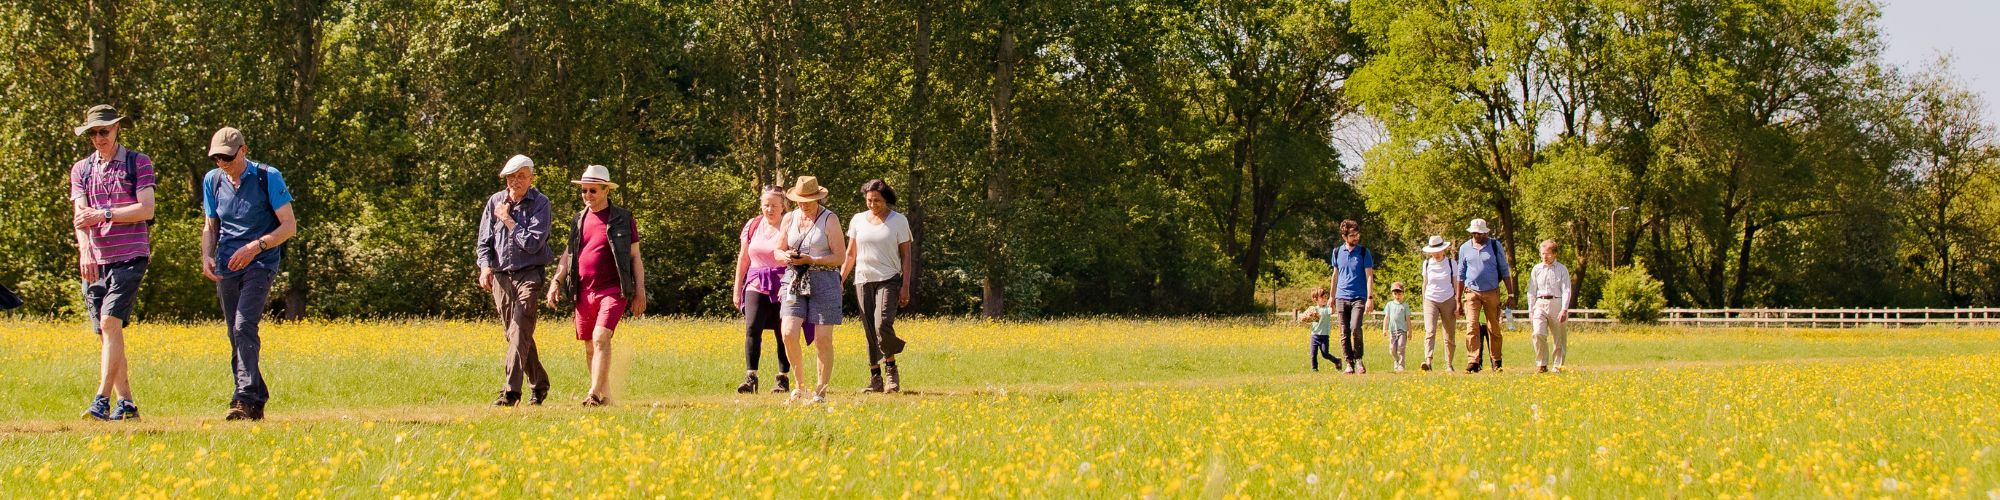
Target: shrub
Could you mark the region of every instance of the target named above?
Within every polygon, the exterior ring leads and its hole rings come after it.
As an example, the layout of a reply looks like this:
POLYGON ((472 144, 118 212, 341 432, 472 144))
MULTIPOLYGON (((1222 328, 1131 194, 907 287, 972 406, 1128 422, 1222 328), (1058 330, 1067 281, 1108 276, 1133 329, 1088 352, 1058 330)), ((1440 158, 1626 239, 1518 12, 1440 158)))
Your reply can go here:
POLYGON ((1663 291, 1663 283, 1651 276, 1642 263, 1616 269, 1605 285, 1603 296, 1598 303, 1609 317, 1625 324, 1656 323, 1666 302, 1663 291))

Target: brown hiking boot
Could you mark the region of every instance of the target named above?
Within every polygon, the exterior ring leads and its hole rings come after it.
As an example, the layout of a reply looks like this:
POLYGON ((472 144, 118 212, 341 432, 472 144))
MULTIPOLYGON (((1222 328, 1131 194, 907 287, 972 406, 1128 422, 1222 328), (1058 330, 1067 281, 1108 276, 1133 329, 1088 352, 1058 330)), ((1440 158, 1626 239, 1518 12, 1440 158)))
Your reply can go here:
POLYGON ((242 420, 260 421, 264 418, 262 405, 254 406, 239 400, 233 400, 230 405, 230 409, 225 416, 225 420, 233 421, 242 420))
POLYGON ((880 393, 885 391, 885 383, 883 374, 879 369, 871 371, 870 381, 868 385, 862 389, 862 393, 880 393))
POLYGON ((884 363, 883 392, 890 393, 901 393, 900 374, 898 365, 894 362, 884 363))

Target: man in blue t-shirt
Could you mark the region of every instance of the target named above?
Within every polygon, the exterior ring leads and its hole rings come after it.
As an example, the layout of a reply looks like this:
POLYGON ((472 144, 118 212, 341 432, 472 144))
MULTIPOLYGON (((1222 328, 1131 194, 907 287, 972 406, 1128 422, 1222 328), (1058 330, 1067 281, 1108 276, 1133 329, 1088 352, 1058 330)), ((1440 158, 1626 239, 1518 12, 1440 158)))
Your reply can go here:
POLYGON ((1372 292, 1374 284, 1374 272, 1377 265, 1375 256, 1371 250, 1359 244, 1360 239, 1357 221, 1345 220, 1339 225, 1344 244, 1332 251, 1331 262, 1333 273, 1330 281, 1334 292, 1331 304, 1340 321, 1342 352, 1348 363, 1343 373, 1367 373, 1362 361, 1364 335, 1361 326, 1366 314, 1372 310, 1372 292))
POLYGON ((1482 351, 1492 360, 1493 371, 1500 371, 1502 346, 1501 322, 1502 296, 1500 290, 1503 284, 1507 291, 1505 307, 1512 310, 1515 287, 1506 250, 1498 241, 1490 238, 1488 223, 1483 219, 1473 219, 1467 230, 1471 237, 1460 246, 1456 277, 1461 283, 1461 300, 1463 316, 1467 321, 1467 333, 1468 373, 1480 372, 1482 351), (1482 342, 1480 314, 1485 316, 1486 331, 1482 342))
POLYGON ((259 325, 284 252, 283 244, 296 233, 296 222, 291 204, 292 197, 279 170, 248 160, 243 133, 227 126, 214 133, 208 155, 217 167, 205 175, 202 188, 205 223, 201 241, 203 274, 217 284, 217 291, 233 352, 234 392, 226 420, 261 420, 270 394, 261 374, 259 325))

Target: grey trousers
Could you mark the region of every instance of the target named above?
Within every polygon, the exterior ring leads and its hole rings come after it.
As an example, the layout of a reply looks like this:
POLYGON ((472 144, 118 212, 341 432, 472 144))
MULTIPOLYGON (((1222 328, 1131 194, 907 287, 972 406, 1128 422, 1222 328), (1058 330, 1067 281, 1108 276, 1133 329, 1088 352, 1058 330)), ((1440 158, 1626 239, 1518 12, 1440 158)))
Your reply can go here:
POLYGON ((860 316, 867 344, 870 366, 878 364, 886 357, 895 356, 904 350, 906 343, 896 335, 894 326, 902 284, 900 274, 883 281, 855 285, 861 312, 860 316))
POLYGON ((274 271, 260 268, 250 268, 233 277, 226 277, 217 282, 217 291, 231 346, 234 384, 233 400, 260 407, 269 400, 269 391, 262 375, 259 360, 261 341, 259 333, 260 325, 268 300, 274 277, 274 271))
POLYGON ((507 351, 504 359, 505 379, 502 392, 510 398, 517 398, 521 395, 522 383, 525 376, 533 394, 546 394, 549 390, 548 376, 540 360, 534 336, 538 315, 538 300, 543 296, 547 285, 543 267, 538 266, 511 271, 495 271, 492 292, 497 311, 501 318, 507 343, 507 351))

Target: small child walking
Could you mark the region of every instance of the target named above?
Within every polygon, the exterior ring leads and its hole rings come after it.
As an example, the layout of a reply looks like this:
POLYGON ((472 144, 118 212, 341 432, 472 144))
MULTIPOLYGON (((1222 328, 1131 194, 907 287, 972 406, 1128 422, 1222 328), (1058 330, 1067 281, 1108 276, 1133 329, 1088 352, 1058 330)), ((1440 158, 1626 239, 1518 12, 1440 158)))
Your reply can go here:
POLYGON ((1410 310, 1404 302, 1404 288, 1402 282, 1394 282, 1391 286, 1392 300, 1384 307, 1385 317, 1384 323, 1393 357, 1395 372, 1403 372, 1405 365, 1405 354, 1409 334, 1408 321, 1410 310))
POLYGON ((1330 336, 1332 327, 1333 311, 1326 303, 1328 292, 1326 288, 1317 288, 1311 294, 1311 306, 1302 312, 1294 311, 1297 322, 1310 323, 1311 349, 1309 357, 1313 371, 1319 371, 1319 361, 1323 358, 1331 362, 1333 369, 1337 371, 1342 369, 1341 359, 1332 355, 1330 349, 1330 336))

